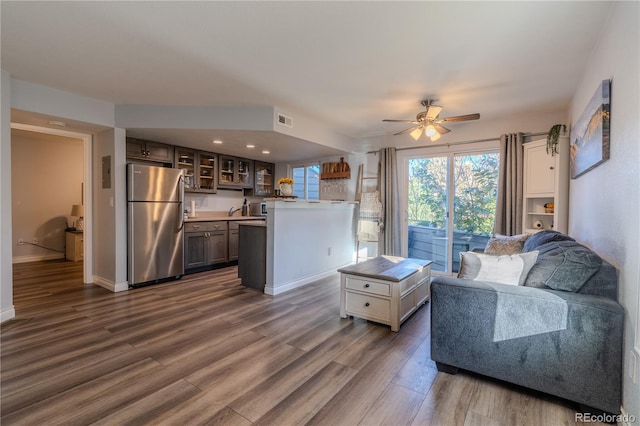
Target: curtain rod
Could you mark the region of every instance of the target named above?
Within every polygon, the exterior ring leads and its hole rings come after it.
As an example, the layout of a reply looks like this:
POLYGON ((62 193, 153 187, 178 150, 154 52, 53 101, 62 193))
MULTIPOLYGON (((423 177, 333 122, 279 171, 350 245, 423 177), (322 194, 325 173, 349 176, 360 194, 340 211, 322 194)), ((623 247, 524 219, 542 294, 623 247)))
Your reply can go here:
MULTIPOLYGON (((486 142, 500 140, 500 137, 495 137, 491 138, 479 139, 474 140, 462 141, 451 143, 444 143, 429 145, 410 147, 401 148, 397 148, 396 151, 408 150, 421 148, 428 147, 449 146, 461 144, 466 144, 486 142)), ((532 137, 544 135, 548 135, 548 132, 530 132, 528 133, 523 133, 523 137, 532 137)), ((377 153, 379 151, 370 151, 366 154, 377 153)))

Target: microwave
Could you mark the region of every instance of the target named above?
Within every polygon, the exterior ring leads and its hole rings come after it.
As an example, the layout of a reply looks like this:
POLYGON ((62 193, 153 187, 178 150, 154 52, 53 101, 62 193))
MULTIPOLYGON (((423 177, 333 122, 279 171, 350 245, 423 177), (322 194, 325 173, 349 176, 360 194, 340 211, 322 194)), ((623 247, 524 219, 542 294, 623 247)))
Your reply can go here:
POLYGON ((251 217, 252 216, 265 216, 267 215, 266 202, 255 202, 250 204, 250 208, 249 208, 251 217))

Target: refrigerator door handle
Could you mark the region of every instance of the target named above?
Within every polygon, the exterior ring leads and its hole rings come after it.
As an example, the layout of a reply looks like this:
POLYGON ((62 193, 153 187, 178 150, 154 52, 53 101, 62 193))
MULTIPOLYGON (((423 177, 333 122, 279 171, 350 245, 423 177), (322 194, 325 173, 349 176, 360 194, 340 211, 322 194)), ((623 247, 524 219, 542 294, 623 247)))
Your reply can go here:
POLYGON ((179 202, 178 204, 179 208, 178 222, 179 221, 178 231, 182 231, 184 226, 184 170, 178 180, 179 202))

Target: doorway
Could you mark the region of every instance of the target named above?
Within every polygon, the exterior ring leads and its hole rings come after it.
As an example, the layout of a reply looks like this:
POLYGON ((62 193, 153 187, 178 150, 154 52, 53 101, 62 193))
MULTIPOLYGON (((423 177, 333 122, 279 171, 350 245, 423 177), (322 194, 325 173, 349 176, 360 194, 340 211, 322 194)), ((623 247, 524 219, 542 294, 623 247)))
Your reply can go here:
POLYGON ((406 218, 403 231, 403 256, 431 260, 434 274, 450 275, 459 271, 461 252, 484 248, 493 231, 497 196, 499 167, 499 153, 495 150, 480 150, 469 152, 432 152, 404 158, 400 166, 404 171, 406 191, 400 202, 405 206, 406 218))
MULTIPOLYGON (((11 123, 11 128, 13 129, 37 133, 44 135, 51 135, 77 139, 82 140, 83 150, 83 162, 82 185, 76 189, 78 192, 78 200, 84 208, 83 219, 84 223, 83 238, 83 282, 88 283, 93 283, 93 257, 92 206, 93 194, 91 182, 92 182, 92 138, 90 134, 81 133, 60 129, 56 129, 24 124, 18 123, 11 123)), ((71 203, 69 206, 69 213, 72 209, 71 203)), ((16 166, 12 164, 12 168, 16 166)))

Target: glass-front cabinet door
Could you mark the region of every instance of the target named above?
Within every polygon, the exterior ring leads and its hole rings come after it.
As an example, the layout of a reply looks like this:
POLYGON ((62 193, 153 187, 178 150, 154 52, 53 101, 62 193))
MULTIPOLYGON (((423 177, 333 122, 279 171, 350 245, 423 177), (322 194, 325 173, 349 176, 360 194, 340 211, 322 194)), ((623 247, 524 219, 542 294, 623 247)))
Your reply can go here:
POLYGON ((243 187, 252 187, 252 181, 253 183, 252 174, 252 161, 250 160, 238 158, 237 161, 237 168, 238 172, 237 177, 238 184, 243 187))
POLYGON ((195 171, 196 167, 196 152, 192 150, 176 147, 175 154, 175 167, 184 170, 184 187, 185 191, 192 192, 196 190, 196 183, 195 179, 196 173, 195 171))
POLYGON ((235 166, 235 159, 232 157, 220 155, 220 164, 219 171, 220 169, 219 178, 219 185, 224 186, 231 186, 234 184, 235 166))
POLYGON ((175 167, 184 170, 184 187, 186 192, 200 192, 215 193, 217 189, 217 154, 191 150, 183 148, 177 147, 175 153, 175 167))
POLYGON ((234 157, 230 156, 220 155, 219 176, 218 184, 220 187, 251 188, 253 187, 252 160, 234 157))
POLYGON ((216 192, 217 186, 217 175, 216 171, 217 155, 212 153, 202 152, 198 152, 198 190, 201 192, 216 192))
POLYGON ((274 186, 273 176, 274 174, 274 165, 271 163, 267 163, 256 161, 255 164, 255 176, 254 195, 259 196, 273 196, 274 186))

